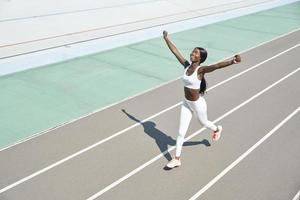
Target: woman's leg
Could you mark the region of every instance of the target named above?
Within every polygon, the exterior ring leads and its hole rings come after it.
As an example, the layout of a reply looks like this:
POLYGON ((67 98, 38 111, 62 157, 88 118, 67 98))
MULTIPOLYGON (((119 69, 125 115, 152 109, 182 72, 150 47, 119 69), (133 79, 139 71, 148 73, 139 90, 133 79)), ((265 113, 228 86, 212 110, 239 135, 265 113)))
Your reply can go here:
POLYGON ((195 114, 196 114, 199 121, 202 125, 211 130, 215 132, 216 131, 218 130, 218 127, 210 121, 207 118, 207 105, 205 99, 202 97, 201 97, 195 102, 194 106, 195 104, 194 110, 195 108, 195 114))
POLYGON ((200 97, 195 103, 193 109, 194 109, 198 119, 202 125, 209 129, 213 131, 212 140, 213 141, 215 142, 216 141, 220 138, 222 130, 222 126, 217 126, 213 123, 207 119, 207 105, 205 99, 202 97, 200 97))
POLYGON ((192 111, 186 101, 184 101, 181 107, 181 111, 179 125, 179 134, 176 141, 176 148, 175 159, 174 157, 171 161, 170 160, 166 166, 168 168, 172 168, 177 167, 181 165, 180 156, 182 149, 183 144, 184 142, 184 138, 185 136, 189 125, 192 117, 192 111))
POLYGON ((182 148, 184 141, 184 139, 188 129, 192 116, 192 111, 189 107, 189 106, 186 101, 184 101, 181 107, 181 111, 179 125, 179 134, 176 141, 176 155, 175 153, 176 158, 179 158, 181 154, 182 148))

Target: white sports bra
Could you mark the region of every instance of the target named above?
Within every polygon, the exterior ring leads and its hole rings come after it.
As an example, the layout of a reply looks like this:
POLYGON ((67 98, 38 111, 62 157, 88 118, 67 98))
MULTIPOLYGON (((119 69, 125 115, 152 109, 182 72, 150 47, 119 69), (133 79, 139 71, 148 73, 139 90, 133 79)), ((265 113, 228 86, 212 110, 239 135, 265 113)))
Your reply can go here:
POLYGON ((198 73, 197 73, 200 66, 198 66, 190 76, 187 75, 187 71, 189 67, 186 67, 184 71, 184 75, 182 77, 183 82, 185 87, 192 89, 200 89, 201 80, 198 79, 198 73))

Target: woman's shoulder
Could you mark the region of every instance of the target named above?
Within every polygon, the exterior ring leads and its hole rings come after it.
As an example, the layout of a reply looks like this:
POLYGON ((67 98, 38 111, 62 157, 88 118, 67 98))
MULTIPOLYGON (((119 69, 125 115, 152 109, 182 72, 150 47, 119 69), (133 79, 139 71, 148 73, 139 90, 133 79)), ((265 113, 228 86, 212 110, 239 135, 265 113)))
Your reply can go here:
POLYGON ((198 70, 198 74, 199 74, 204 72, 204 68, 208 66, 199 66, 198 70))

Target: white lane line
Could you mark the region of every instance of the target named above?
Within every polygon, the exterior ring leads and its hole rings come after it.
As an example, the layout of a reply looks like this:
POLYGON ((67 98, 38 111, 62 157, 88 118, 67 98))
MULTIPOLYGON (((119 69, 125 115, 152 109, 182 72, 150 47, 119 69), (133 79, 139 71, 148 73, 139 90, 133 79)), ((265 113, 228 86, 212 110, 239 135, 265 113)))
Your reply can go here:
MULTIPOLYGON (((88 200, 93 200, 97 198, 106 192, 110 190, 122 182, 129 178, 157 160, 159 159, 169 152, 175 149, 177 147, 173 146, 164 152, 158 155, 142 165, 132 171, 116 181, 106 187, 87 199, 88 200)), ((234 112, 247 104, 267 91, 281 82, 294 74, 300 70, 300 67, 298 68, 282 78, 261 91, 245 101, 232 109, 213 121, 213 123, 215 123, 221 120, 234 112)), ((192 134, 184 140, 187 141, 191 139, 200 133, 205 130, 205 128, 201 128, 201 129, 192 134)))
MULTIPOLYGON (((80 117, 64 123, 58 125, 49 129, 42 131, 31 136, 27 138, 14 143, 1 149, 0 148, 0 152, 8 149, 33 139, 57 129, 61 127, 80 120, 89 116, 97 113, 114 106, 121 103, 129 100, 142 95, 148 92, 152 91, 156 89, 164 86, 172 82, 176 81, 181 77, 177 78, 162 84, 149 89, 137 94, 130 97, 128 97, 122 100, 109 105, 82 116, 80 116, 80 117)), ((289 35, 294 33, 300 30, 300 28, 294 30, 274 38, 268 41, 263 42, 253 47, 251 47, 240 52, 240 54, 248 52, 254 49, 262 46, 272 42, 273 41, 278 40, 289 35)), ((227 58, 224 59, 229 59, 231 56, 227 58)))
POLYGON ((294 200, 300 200, 300 189, 293 199, 294 200))
MULTIPOLYGON (((133 125, 114 134, 83 149, 50 165, 42 169, 11 184, 1 189, 0 190, 0 194, 10 189, 15 187, 20 184, 25 182, 45 172, 55 167, 88 151, 124 133, 138 126, 142 123, 146 121, 148 121, 155 117, 168 111, 180 105, 183 102, 180 102, 160 112, 145 119, 140 122, 133 125)), ((231 80, 240 76, 245 73, 250 71, 275 58, 299 46, 300 46, 300 43, 280 53, 276 54, 276 55, 249 68, 219 83, 208 89, 208 91, 213 89, 231 80)))
POLYGON ((227 173, 237 165, 254 150, 272 135, 289 120, 300 111, 300 107, 299 107, 295 110, 282 121, 278 124, 269 132, 262 138, 256 143, 251 147, 237 159, 227 167, 219 174, 206 185, 193 196, 188 200, 195 200, 212 186, 227 173))

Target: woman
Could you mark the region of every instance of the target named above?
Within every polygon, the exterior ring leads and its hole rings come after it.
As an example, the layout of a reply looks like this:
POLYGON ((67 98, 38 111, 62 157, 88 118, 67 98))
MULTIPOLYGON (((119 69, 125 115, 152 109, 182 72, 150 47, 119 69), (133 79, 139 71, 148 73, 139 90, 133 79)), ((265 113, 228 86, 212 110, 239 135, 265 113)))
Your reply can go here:
POLYGON ((169 40, 167 31, 163 31, 163 37, 168 47, 178 60, 185 68, 184 73, 182 78, 184 85, 184 90, 185 98, 181 107, 180 121, 179 128, 179 134, 176 141, 176 152, 175 157, 165 166, 168 168, 172 168, 177 167, 181 165, 180 156, 182 148, 184 142, 184 138, 191 120, 193 112, 196 115, 200 123, 207 128, 213 131, 212 137, 212 141, 215 142, 220 138, 222 130, 222 126, 217 126, 207 119, 207 107, 205 99, 202 97, 206 90, 206 81, 204 77, 205 73, 209 73, 215 70, 223 68, 228 66, 234 64, 241 62, 241 58, 240 55, 236 55, 230 60, 207 66, 199 66, 207 59, 207 54, 206 50, 200 47, 196 47, 190 54, 190 58, 191 64, 182 56, 172 42, 169 40))

